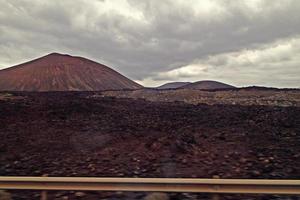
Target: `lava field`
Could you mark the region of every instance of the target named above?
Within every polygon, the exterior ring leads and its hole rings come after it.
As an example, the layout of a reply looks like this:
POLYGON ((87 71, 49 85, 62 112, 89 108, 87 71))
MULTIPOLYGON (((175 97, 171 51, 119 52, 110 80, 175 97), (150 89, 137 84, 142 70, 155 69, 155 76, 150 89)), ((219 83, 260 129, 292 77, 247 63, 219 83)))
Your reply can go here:
MULTIPOLYGON (((94 92, 76 92, 20 93, 15 92, 8 95, 3 93, 0 99, 0 176, 7 176, 67 176, 128 177, 158 177, 211 178, 216 175, 222 178, 292 179, 300 179, 300 107, 286 106, 288 107, 253 105, 214 105, 200 104, 196 105, 179 102, 155 102, 137 99, 106 97, 91 98, 94 92)), ((85 193, 81 196, 72 192, 51 192, 51 199, 143 199, 146 193, 115 193, 103 192, 85 193)), ((223 199, 299 199, 299 197, 262 196, 243 196, 225 195, 223 199)), ((39 192, 22 192, 13 192, 14 199, 39 199, 39 192)), ((205 195, 197 194, 170 194, 171 199, 207 199, 205 195)))

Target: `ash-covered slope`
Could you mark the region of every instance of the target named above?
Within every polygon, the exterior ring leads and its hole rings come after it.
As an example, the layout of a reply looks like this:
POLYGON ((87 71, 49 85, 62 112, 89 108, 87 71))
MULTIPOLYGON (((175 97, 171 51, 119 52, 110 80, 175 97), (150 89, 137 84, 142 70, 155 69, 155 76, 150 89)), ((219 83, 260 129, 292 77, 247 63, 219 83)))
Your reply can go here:
POLYGON ((190 84, 190 82, 169 82, 171 83, 167 83, 160 86, 155 89, 174 89, 184 86, 188 84, 190 84))
POLYGON ((55 53, 53 53, 43 57, 6 69, 0 71, 0 90, 3 91, 85 91, 108 90, 131 89, 137 89, 143 87, 108 67, 90 60, 81 57, 77 57, 55 53))
POLYGON ((179 88, 192 89, 200 89, 207 90, 224 89, 231 89, 235 88, 234 86, 219 82, 215 81, 207 80, 203 81, 200 81, 188 84, 181 87, 179 88))

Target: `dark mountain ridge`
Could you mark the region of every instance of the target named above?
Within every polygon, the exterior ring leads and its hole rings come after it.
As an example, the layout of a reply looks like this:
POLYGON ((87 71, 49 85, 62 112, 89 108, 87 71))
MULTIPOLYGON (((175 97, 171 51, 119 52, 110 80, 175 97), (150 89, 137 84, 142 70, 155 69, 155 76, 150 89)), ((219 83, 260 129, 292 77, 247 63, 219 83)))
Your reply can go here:
POLYGON ((179 88, 190 89, 198 89, 207 90, 224 89, 231 89, 235 88, 234 86, 220 82, 216 81, 208 80, 202 80, 204 81, 199 81, 185 85, 179 88))
POLYGON ((181 87, 191 83, 192 82, 169 82, 171 83, 167 83, 160 86, 155 89, 173 89, 181 87))

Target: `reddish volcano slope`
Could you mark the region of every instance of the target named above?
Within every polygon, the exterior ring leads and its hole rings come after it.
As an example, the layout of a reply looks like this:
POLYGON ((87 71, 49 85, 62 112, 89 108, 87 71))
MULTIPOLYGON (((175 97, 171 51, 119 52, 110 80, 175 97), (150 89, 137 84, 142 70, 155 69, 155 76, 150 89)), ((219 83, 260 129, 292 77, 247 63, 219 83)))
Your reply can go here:
POLYGON ((206 90, 223 89, 230 89, 235 88, 234 86, 219 82, 215 81, 206 80, 204 81, 200 81, 188 84, 181 87, 179 88, 194 89, 201 89, 206 90))
POLYGON ((81 57, 76 57, 55 53, 53 53, 29 62, 25 63, 6 69, 0 71, 0 90, 4 91, 87 91, 121 89, 137 89, 143 87, 106 66, 81 57))

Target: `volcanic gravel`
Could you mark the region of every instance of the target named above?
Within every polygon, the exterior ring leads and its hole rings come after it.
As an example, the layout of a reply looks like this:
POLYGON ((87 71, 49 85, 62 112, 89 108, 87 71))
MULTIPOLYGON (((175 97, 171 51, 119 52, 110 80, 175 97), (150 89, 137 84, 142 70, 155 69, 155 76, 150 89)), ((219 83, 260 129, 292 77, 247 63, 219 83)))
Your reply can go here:
POLYGON ((246 88, 225 89, 207 90, 185 89, 164 89, 166 90, 148 89, 150 88, 135 90, 124 90, 104 91, 99 94, 95 94, 93 97, 103 96, 110 97, 125 98, 140 99, 144 99, 148 101, 159 102, 182 102, 195 105, 200 104, 216 105, 220 104, 227 105, 242 105, 247 106, 256 105, 271 106, 275 106, 292 107, 290 106, 300 107, 300 89, 278 89, 274 88, 252 87, 246 88))
MULTIPOLYGON (((90 98, 95 93, 87 92, 54 92, 50 93, 21 93, 3 94, 11 98, 0 98, 0 176, 39 176, 47 174, 49 176, 86 176, 109 177, 160 177, 211 178, 216 175, 222 178, 294 179, 300 179, 300 107, 254 106, 228 105, 186 104, 182 102, 152 102, 143 100, 121 99, 106 97, 90 98)), ((143 193, 121 193, 97 192, 80 194, 72 192, 50 192, 51 199, 141 199, 147 194, 143 193)), ((299 199, 298 197, 262 196, 243 196, 225 195, 222 199, 299 199)), ((207 195, 195 194, 170 194, 171 199, 207 199, 207 195)), ((33 192, 13 192, 14 199, 39 199, 39 193, 33 192)))

